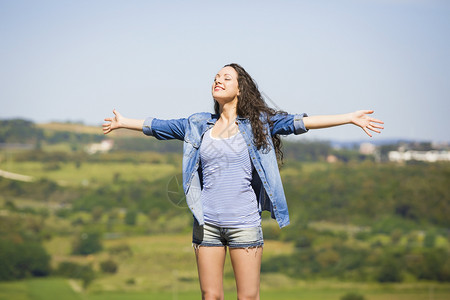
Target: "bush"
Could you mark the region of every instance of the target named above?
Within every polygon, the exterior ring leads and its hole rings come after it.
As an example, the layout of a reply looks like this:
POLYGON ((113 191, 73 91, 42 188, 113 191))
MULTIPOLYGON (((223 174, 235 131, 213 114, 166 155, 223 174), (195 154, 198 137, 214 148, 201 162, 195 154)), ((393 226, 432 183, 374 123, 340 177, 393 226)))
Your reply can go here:
POLYGON ((280 238, 281 230, 276 226, 265 226, 264 231, 264 239, 269 240, 279 240, 280 238))
POLYGON ((73 249, 72 253, 77 254, 86 255, 98 252, 98 251, 102 250, 101 239, 101 235, 99 232, 93 231, 84 231, 76 237, 76 238, 73 245, 73 249))
POLYGON ((137 211, 132 209, 126 212, 125 219, 125 223, 132 226, 136 224, 137 216, 137 211))
POLYGON ((295 235, 293 238, 294 243, 296 248, 299 249, 311 248, 313 242, 318 235, 318 233, 313 230, 309 229, 305 229, 303 230, 299 230, 295 235))
POLYGON ((376 278, 378 282, 402 282, 401 266, 399 261, 394 257, 389 256, 382 261, 381 264, 380 268, 376 276, 376 278))
POLYGON ((295 242, 295 247, 298 248, 307 248, 311 247, 312 241, 312 239, 310 237, 306 236, 299 236, 295 242))
POLYGON ((133 254, 132 249, 126 244, 120 244, 109 248, 108 250, 109 254, 113 255, 117 255, 125 257, 131 257, 133 254))
POLYGON ((91 282, 95 279, 95 273, 91 265, 82 265, 72 262, 65 261, 59 264, 57 269, 55 273, 60 276, 79 279, 83 280, 83 288, 87 288, 91 282))
POLYGON ((82 278, 84 273, 92 273, 93 271, 91 265, 83 265, 73 262, 68 261, 64 261, 60 263, 59 263, 58 267, 55 272, 55 274, 61 276, 71 278, 81 279, 82 278))
POLYGON ((284 270, 285 272, 291 265, 292 267, 292 260, 291 256, 285 255, 280 255, 274 257, 269 260, 265 261, 265 260, 262 261, 261 270, 262 273, 280 272, 284 270))
POLYGON ((423 241, 423 246, 426 248, 433 248, 435 246, 437 235, 433 232, 427 232, 423 241))
POLYGON ((371 233, 366 231, 360 231, 356 233, 354 237, 359 240, 364 241, 368 240, 371 236, 371 233))
POLYGON ((408 256, 407 265, 407 270, 414 275, 419 279, 432 280, 436 280, 442 282, 450 282, 450 259, 447 251, 443 249, 423 249, 419 252, 408 256))
POLYGON ((363 300, 365 299, 364 296, 361 295, 356 293, 348 293, 346 294, 339 299, 342 300, 363 300))
POLYGON ((47 276, 50 272, 50 257, 40 243, 33 242, 13 243, 12 241, 4 239, 0 239, 0 280, 12 280, 24 278, 30 276, 47 276))
POLYGON ((113 274, 117 272, 118 267, 117 263, 110 259, 109 259, 105 261, 102 261, 100 264, 101 271, 105 273, 109 273, 113 274))
POLYGON ((94 222, 99 222, 101 220, 103 213, 103 207, 99 206, 95 206, 91 211, 91 215, 93 223, 94 222))

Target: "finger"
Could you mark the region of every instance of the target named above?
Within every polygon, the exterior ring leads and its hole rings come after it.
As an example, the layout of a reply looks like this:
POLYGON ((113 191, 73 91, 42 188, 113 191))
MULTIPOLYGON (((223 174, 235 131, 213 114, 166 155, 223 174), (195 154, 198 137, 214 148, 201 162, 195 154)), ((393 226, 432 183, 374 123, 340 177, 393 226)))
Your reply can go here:
POLYGON ((371 124, 369 125, 375 128, 384 129, 384 127, 376 124, 371 124))
POLYGON ((371 137, 373 136, 371 134, 366 127, 363 127, 363 129, 368 136, 371 137))
POLYGON ((366 114, 371 114, 375 111, 373 110, 363 110, 363 113, 366 114))
POLYGON ((106 127, 107 127, 111 125, 110 123, 105 123, 101 126, 106 127))
POLYGON ((374 128, 374 127, 369 125, 368 128, 369 129, 375 132, 380 133, 382 133, 380 131, 374 128))
POLYGON ((105 118, 104 121, 108 121, 111 122, 112 120, 112 118, 105 118))

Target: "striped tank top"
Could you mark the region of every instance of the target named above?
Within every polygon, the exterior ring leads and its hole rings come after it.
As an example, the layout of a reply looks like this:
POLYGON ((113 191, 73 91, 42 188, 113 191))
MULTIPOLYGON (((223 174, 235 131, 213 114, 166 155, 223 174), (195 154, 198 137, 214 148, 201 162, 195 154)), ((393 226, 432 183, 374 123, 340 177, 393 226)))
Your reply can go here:
POLYGON ((205 222, 219 227, 240 228, 259 226, 261 222, 261 217, 259 212, 257 199, 254 191, 251 186, 252 174, 252 165, 245 140, 240 132, 229 138, 212 138, 210 129, 204 134, 200 149, 200 155, 203 178, 203 187, 201 195, 201 199, 203 207, 205 222))

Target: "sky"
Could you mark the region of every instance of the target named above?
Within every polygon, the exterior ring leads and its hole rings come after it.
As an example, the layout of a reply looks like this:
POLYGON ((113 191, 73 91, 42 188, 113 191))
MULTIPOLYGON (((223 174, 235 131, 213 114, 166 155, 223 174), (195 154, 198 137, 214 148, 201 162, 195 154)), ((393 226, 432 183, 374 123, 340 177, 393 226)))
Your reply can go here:
MULTIPOLYGON (((310 115, 339 114, 361 109, 374 109, 374 117, 385 121, 385 131, 372 139, 392 139, 397 138, 439 142, 450 142, 450 2, 433 0, 249 1, 126 1, 110 0, 74 1, 60 0, 50 1, 0 0, 0 119, 22 118, 41 123, 55 121, 82 122, 89 125, 101 125, 105 117, 110 117, 114 108, 127 117, 141 119, 151 116, 163 119, 187 117, 196 112, 213 110, 211 86, 214 77, 223 65, 233 62, 240 64, 252 75, 271 106, 292 113, 306 113, 310 115)), ((298 138, 321 140, 370 140, 359 127, 347 125, 334 128, 313 130, 298 138)))

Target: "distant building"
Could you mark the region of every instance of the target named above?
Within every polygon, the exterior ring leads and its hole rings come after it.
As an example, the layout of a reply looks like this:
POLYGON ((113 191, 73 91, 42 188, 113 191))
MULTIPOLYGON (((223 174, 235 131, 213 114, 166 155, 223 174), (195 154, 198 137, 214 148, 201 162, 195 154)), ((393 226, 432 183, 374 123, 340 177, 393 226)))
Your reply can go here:
POLYGON ((425 151, 417 151, 409 150, 407 151, 390 151, 388 154, 389 160, 395 162, 407 161, 411 160, 431 162, 442 161, 450 161, 450 151, 439 151, 435 150, 425 151))
POLYGON ((367 155, 372 155, 374 154, 376 150, 376 146, 374 144, 370 143, 361 143, 359 148, 359 152, 362 154, 367 155))
POLYGON ((327 156, 326 161, 329 163, 334 163, 338 162, 338 158, 334 155, 331 154, 327 156))
POLYGON ((114 144, 114 141, 112 140, 105 140, 100 143, 94 143, 87 146, 86 151, 87 153, 92 154, 99 153, 97 152, 104 153, 109 151, 113 148, 114 144))

